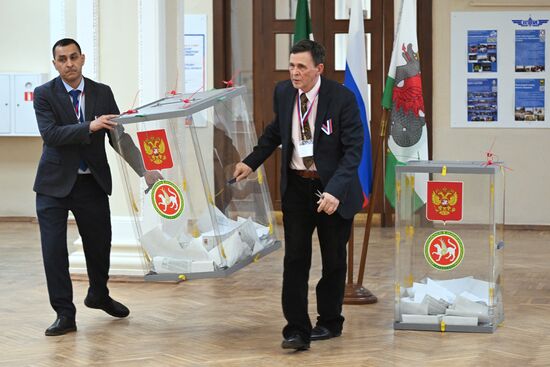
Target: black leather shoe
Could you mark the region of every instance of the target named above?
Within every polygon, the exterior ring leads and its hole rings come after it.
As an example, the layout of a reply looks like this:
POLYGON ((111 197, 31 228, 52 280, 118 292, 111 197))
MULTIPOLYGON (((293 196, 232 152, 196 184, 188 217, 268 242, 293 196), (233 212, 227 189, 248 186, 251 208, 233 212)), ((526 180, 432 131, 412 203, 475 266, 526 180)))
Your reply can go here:
POLYGON ((84 301, 84 303, 87 307, 95 309, 100 309, 104 311, 110 315, 114 317, 123 318, 128 316, 130 312, 128 308, 122 304, 114 300, 110 297, 102 301, 98 301, 94 300, 87 296, 84 301))
POLYGON ((303 337, 299 334, 294 334, 289 337, 284 339, 281 346, 284 350, 285 349, 306 350, 310 348, 310 343, 309 341, 305 341, 303 337))
POLYGON ((46 329, 45 334, 47 336, 54 336, 63 335, 70 332, 74 332, 77 330, 75 320, 76 319, 64 316, 58 316, 54 323, 46 329))
POLYGON ((312 329, 311 334, 311 341, 324 340, 340 336, 342 332, 335 333, 331 331, 327 328, 323 326, 317 325, 312 329))

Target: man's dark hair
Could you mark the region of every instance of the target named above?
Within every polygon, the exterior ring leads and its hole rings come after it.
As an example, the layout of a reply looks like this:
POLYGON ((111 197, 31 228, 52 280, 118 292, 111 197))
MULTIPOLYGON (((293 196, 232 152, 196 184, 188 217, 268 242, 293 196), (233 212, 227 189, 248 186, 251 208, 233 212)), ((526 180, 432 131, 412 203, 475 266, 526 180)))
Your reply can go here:
POLYGON ((78 50, 81 55, 81 48, 77 41, 73 39, 69 38, 65 38, 60 40, 59 40, 53 45, 52 49, 52 53, 54 60, 55 58, 55 51, 56 47, 64 47, 73 44, 75 44, 78 49, 78 50))
POLYGON ((293 54, 304 52, 310 52, 311 55, 316 66, 319 64, 324 63, 325 57, 325 50, 324 46, 317 42, 307 39, 305 39, 298 42, 292 46, 290 53, 293 54))

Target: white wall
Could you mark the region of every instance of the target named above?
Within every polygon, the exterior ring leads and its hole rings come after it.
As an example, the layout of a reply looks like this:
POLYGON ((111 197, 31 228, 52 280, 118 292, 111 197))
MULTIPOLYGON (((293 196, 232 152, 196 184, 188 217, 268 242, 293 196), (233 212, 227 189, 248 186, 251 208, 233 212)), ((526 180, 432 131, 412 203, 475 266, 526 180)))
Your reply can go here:
MULTIPOLYGON (((465 129, 450 128, 450 58, 450 12, 455 11, 522 11, 537 10, 536 7, 518 7, 512 5, 521 5, 521 1, 499 0, 498 4, 508 4, 512 6, 490 7, 482 7, 470 6, 473 2, 469 0, 438 1, 433 0, 433 87, 433 158, 437 160, 483 160, 485 153, 496 138, 493 150, 512 170, 507 172, 506 185, 506 224, 515 224, 550 225, 550 184, 550 169, 544 159, 550 155, 550 129, 465 129)), ((532 0, 528 4, 542 4, 547 2, 532 0)), ((548 7, 540 7, 538 10, 548 10, 548 7)), ((484 4, 492 1, 483 1, 484 4)))
MULTIPOLYGON (((99 64, 99 81, 109 85, 112 89, 121 113, 131 108, 136 94, 139 90, 138 83, 138 5, 137 0, 118 0, 116 1, 99 1, 99 48, 98 52, 99 64)), ((112 216, 125 216, 129 214, 123 180, 120 173, 115 151, 106 143, 113 180, 113 193, 110 200, 112 216)))
MULTIPOLYGON (((16 1, 0 0, 0 49, 2 50, 0 60, 0 72, 28 72, 49 73, 51 56, 49 36, 49 25, 47 16, 49 9, 47 1, 20 0, 16 1)), ((32 189, 37 163, 41 153, 42 143, 40 138, 32 137, 0 137, 0 167, 0 216, 35 216, 35 197, 32 189)))

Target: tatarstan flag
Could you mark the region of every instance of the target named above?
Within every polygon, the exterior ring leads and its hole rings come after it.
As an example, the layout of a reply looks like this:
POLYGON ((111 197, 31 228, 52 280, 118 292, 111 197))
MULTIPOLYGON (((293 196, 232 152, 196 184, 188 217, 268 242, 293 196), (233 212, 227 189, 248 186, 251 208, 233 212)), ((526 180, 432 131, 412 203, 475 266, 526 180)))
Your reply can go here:
POLYGON ((294 33, 293 44, 295 44, 301 40, 306 39, 310 39, 310 35, 312 34, 312 29, 307 0, 298 0, 296 10, 295 31, 294 33))
MULTIPOLYGON (((396 195, 395 166, 404 165, 411 160, 428 160, 428 151, 427 128, 425 119, 418 46, 416 31, 416 0, 403 0, 402 3, 392 55, 382 102, 383 107, 391 111, 390 117, 388 145, 386 160, 385 193, 392 206, 395 206, 396 195)), ((415 199, 414 209, 416 210, 426 202, 426 187, 428 179, 428 174, 417 174, 414 181, 415 185, 415 199)))

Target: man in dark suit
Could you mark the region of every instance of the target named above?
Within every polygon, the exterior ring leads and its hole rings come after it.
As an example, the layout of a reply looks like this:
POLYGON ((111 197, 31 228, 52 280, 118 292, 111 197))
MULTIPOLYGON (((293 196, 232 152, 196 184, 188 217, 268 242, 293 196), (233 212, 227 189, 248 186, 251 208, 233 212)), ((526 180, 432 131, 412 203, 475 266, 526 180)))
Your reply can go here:
POLYGON ((50 302, 57 315, 55 322, 46 330, 45 335, 61 335, 76 330, 75 315, 67 249, 67 219, 69 210, 73 212, 83 243, 89 281, 89 289, 84 302, 87 307, 101 309, 115 317, 126 317, 129 313, 128 308, 110 297, 107 285, 110 260, 111 234, 110 212, 108 196, 112 189, 112 181, 105 149, 105 134, 116 150, 123 149, 125 158, 135 171, 150 185, 160 178, 159 172, 145 171, 139 152, 128 135, 111 119, 119 113, 112 91, 108 86, 93 81, 82 76, 82 68, 86 59, 77 42, 71 39, 62 39, 54 44, 52 49, 54 66, 59 73, 58 77, 36 88, 34 94, 34 107, 40 132, 43 139, 43 152, 39 163, 34 186, 38 219, 40 227, 42 250, 50 302), (113 145, 109 130, 116 130, 119 144, 113 145))
POLYGON ((358 108, 353 93, 339 83, 321 77, 324 67, 325 47, 313 41, 303 39, 291 48, 289 66, 290 80, 278 83, 274 92, 274 120, 268 125, 252 153, 236 166, 234 176, 239 181, 245 178, 262 164, 278 146, 282 145, 281 176, 280 185, 285 236, 285 249, 282 300, 283 311, 287 324, 283 330, 283 348, 288 349, 304 350, 309 348, 311 340, 327 339, 341 335, 344 319, 342 312, 346 270, 346 244, 350 234, 353 217, 360 209, 362 204, 362 193, 357 172, 362 152, 363 132, 358 108), (316 325, 313 329, 308 313, 308 282, 312 249, 312 234, 316 227, 319 239, 322 259, 322 276, 316 288, 318 318, 316 325))

